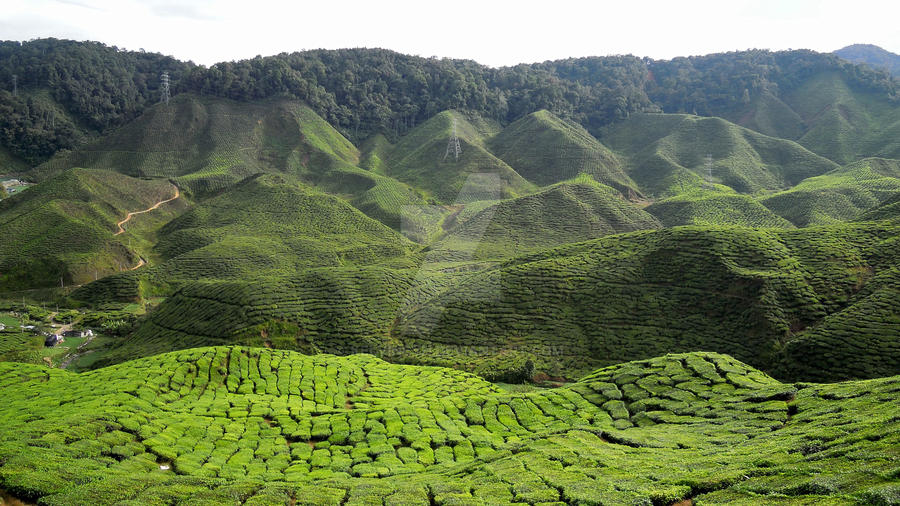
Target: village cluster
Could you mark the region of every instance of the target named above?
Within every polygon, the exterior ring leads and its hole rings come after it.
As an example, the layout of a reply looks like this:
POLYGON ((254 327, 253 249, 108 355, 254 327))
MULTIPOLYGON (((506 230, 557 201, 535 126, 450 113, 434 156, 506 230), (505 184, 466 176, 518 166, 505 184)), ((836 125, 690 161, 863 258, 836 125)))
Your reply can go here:
MULTIPOLYGON (((94 336, 93 330, 89 329, 70 330, 66 330, 59 332, 42 331, 34 325, 19 325, 20 329, 41 334, 45 338, 44 343, 44 347, 53 347, 64 342, 66 338, 85 338, 94 336)), ((7 326, 0 322, 0 331, 4 331, 7 326)))

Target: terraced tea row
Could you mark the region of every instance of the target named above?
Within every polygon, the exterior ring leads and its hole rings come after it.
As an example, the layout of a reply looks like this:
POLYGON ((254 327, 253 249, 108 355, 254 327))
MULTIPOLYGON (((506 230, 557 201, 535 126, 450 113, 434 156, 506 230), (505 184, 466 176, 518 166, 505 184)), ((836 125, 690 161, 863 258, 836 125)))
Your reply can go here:
POLYGON ((602 369, 563 388, 510 394, 472 375, 450 369, 392 365, 371 356, 305 356, 292 352, 240 347, 216 347, 166 354, 79 375, 27 365, 0 364, 0 384, 9 399, 0 409, 0 487, 47 504, 106 503, 127 500, 149 504, 189 501, 318 504, 409 504, 598 503, 671 502, 712 493, 711 500, 738 499, 776 492, 785 501, 889 498, 897 490, 896 459, 898 421, 895 417, 900 378, 832 385, 785 385, 723 354, 674 355, 602 369), (854 452, 858 457, 852 469, 843 455, 854 452))

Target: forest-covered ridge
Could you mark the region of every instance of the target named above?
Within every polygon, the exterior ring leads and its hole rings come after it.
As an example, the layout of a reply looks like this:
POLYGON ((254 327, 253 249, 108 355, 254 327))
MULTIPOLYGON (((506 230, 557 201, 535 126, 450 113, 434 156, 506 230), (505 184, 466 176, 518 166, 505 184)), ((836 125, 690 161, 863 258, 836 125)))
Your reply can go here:
POLYGON ((0 144, 33 165, 62 149, 71 149, 93 135, 128 122, 160 99, 159 76, 165 71, 171 76, 173 94, 188 92, 246 101, 280 95, 301 99, 355 143, 379 132, 394 139, 441 111, 451 109, 469 111, 505 124, 542 109, 575 121, 594 132, 601 127, 636 112, 662 112, 733 116, 761 97, 786 95, 817 74, 836 72, 855 90, 891 104, 897 100, 897 82, 888 72, 850 63, 835 55, 804 50, 782 51, 752 50, 661 60, 625 55, 579 58, 493 68, 470 61, 411 56, 384 49, 311 50, 202 66, 154 53, 130 51, 100 43, 40 38, 29 42, 0 41, 0 144))

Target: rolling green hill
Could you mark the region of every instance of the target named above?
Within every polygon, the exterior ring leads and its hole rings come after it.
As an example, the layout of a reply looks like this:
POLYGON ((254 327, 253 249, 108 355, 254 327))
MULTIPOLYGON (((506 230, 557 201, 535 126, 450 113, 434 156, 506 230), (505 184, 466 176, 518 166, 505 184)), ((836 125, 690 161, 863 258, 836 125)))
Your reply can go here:
POLYGON ((504 162, 489 152, 485 145, 485 140, 496 133, 496 126, 478 118, 464 116, 456 112, 446 111, 435 116, 417 127, 399 140, 394 146, 387 161, 388 175, 422 190, 435 201, 445 204, 462 203, 480 200, 515 197, 533 191, 535 187, 504 162), (452 155, 445 157, 454 119, 457 125, 457 134, 462 148, 458 161, 452 155), (495 177, 488 178, 481 184, 474 184, 469 175, 489 174, 495 177), (464 186, 468 188, 471 194, 459 195, 464 186))
POLYGON ((806 179, 790 189, 762 199, 762 204, 798 226, 819 225, 852 220, 867 210, 875 208, 900 193, 900 162, 886 159, 868 158, 831 171, 823 175, 806 179))
POLYGON ((863 156, 900 157, 890 145, 885 146, 883 140, 878 147, 870 145, 874 133, 880 130, 891 130, 891 124, 900 119, 894 111, 882 108, 879 102, 863 94, 855 93, 841 77, 833 74, 823 74, 811 80, 792 94, 788 99, 792 107, 807 124, 808 128, 798 142, 813 151, 839 163, 849 163, 863 156))
POLYGON ((174 186, 165 180, 147 181, 104 170, 72 169, 0 202, 0 236, 5 237, 0 246, 0 291, 60 285, 61 281, 67 285, 84 283, 99 276, 128 269, 140 262, 140 255, 154 243, 153 230, 185 208, 186 204, 183 198, 164 205, 150 213, 139 215, 127 226, 128 233, 116 236, 118 222, 124 219, 129 212, 143 210, 173 196, 174 186))
POLYGON ((539 370, 565 375, 599 366, 675 351, 701 349, 728 352, 769 372, 780 363, 785 344, 816 332, 835 318, 852 318, 854 304, 869 304, 865 317, 877 331, 866 332, 843 326, 840 340, 813 339, 818 354, 829 356, 829 368, 801 353, 787 356, 788 368, 795 367, 792 377, 802 378, 804 372, 816 370, 816 379, 877 376, 897 373, 900 363, 896 342, 897 323, 893 304, 874 303, 867 290, 882 290, 874 282, 894 271, 896 232, 893 226, 868 224, 797 230, 690 227, 613 236, 517 258, 497 268, 464 279, 400 315, 397 332, 410 350, 419 347, 419 354, 474 369, 479 355, 488 361, 508 354, 511 359, 495 368, 512 367, 516 360, 531 360, 539 370), (868 372, 858 367, 859 362, 871 362, 868 372))
POLYGON ((641 189, 653 196, 668 196, 692 190, 700 186, 707 177, 706 156, 710 155, 712 163, 712 182, 727 186, 740 193, 752 193, 764 189, 775 190, 791 186, 808 177, 823 174, 837 165, 790 141, 765 136, 722 119, 670 114, 639 114, 605 129, 601 141, 625 158, 629 176, 640 185, 641 189))
POLYGON ((159 104, 148 109, 142 116, 96 141, 70 153, 65 153, 38 167, 32 175, 40 179, 74 166, 115 170, 136 177, 157 177, 174 178, 179 185, 200 194, 219 191, 253 174, 261 172, 281 172, 312 177, 338 164, 356 164, 360 155, 354 146, 314 113, 298 102, 283 99, 249 103, 180 94, 167 105, 159 104))
POLYGON ((598 183, 590 176, 583 175, 570 181, 551 186, 535 194, 516 198, 485 206, 477 206, 470 216, 461 213, 449 221, 451 226, 444 236, 430 250, 434 260, 450 260, 456 257, 482 259, 511 257, 567 243, 584 241, 607 235, 637 230, 661 228, 656 219, 625 199, 619 192, 608 186, 598 183))
POLYGON ((166 294, 187 281, 207 279, 249 281, 254 279, 290 276, 305 268, 331 266, 335 267, 381 263, 406 256, 413 245, 395 231, 367 216, 339 198, 319 192, 286 175, 262 174, 251 177, 219 195, 205 200, 161 228, 154 252, 159 261, 150 267, 95 282, 75 292, 73 296, 96 301, 114 299, 132 300, 151 293, 166 294))
POLYGON ((319 50, 200 67, 96 44, 42 40, 0 43, 0 81, 22 76, 19 94, 0 89, 0 171, 38 183, 0 202, 0 321, 11 326, 0 334, 0 501, 54 504, 397 504, 848 504, 900 504, 900 403, 900 110, 896 82, 887 74, 810 51, 751 51, 658 61, 627 56, 570 59, 495 69, 469 61, 417 58, 379 49, 319 50), (100 335, 61 350, 19 327, 19 321, 51 325, 51 307, 100 335), (156 75, 170 68, 174 95, 168 104, 159 103, 156 75), (74 374, 44 361, 48 355, 75 357, 74 374), (461 156, 444 155, 454 130, 460 139, 461 156))
POLYGON ((279 99, 251 102, 242 102, 183 94, 174 98, 169 104, 150 107, 141 117, 94 142, 74 151, 61 154, 28 173, 30 177, 40 180, 73 166, 109 169, 137 177, 171 178, 181 187, 201 197, 224 191, 249 176, 261 173, 280 173, 298 177, 307 183, 344 198, 371 216, 399 230, 403 205, 424 204, 419 192, 395 180, 356 167, 360 162, 360 153, 355 146, 309 108, 295 100, 279 99))
MULTIPOLYGON (((316 266, 379 262, 406 253, 406 244, 396 232, 360 212, 338 198, 324 194, 284 176, 271 174, 252 177, 224 193, 204 201, 186 213, 166 224, 161 231, 157 248, 164 258, 172 259, 199 249, 216 250, 212 246, 222 240, 243 241, 250 245, 261 241, 280 242, 304 265, 316 266)), ((271 254, 274 259, 283 255, 271 254)))
POLYGON ((769 93, 763 93, 750 104, 725 115, 728 119, 768 135, 794 140, 811 151, 840 164, 847 164, 864 157, 900 158, 900 145, 896 141, 900 126, 900 113, 895 102, 887 100, 883 93, 861 89, 839 71, 813 73, 807 78, 799 81, 786 92, 777 97, 769 93))
MULTIPOLYGON (((897 325, 894 305, 880 302, 890 291, 896 256, 896 225, 865 223, 795 230, 697 226, 616 235, 520 256, 492 268, 473 264, 444 269, 440 263, 415 269, 392 266, 312 269, 274 279, 188 284, 173 294, 108 355, 106 363, 192 346, 237 343, 261 345, 261 334, 278 335, 270 344, 279 348, 339 353, 367 352, 394 361, 459 367, 491 378, 521 381, 536 371, 572 378, 592 368, 674 351, 705 350, 726 352, 781 377, 823 380, 891 375, 900 371, 900 361, 895 344, 897 325), (863 318, 872 331, 855 331, 839 322, 863 318), (794 342, 816 349, 815 353, 793 353, 794 342), (815 354, 828 357, 827 362, 810 359, 815 354), (833 337, 819 339, 823 331, 833 337)), ((116 278, 90 284, 105 286, 116 278)))
POLYGON ((751 196, 707 189, 701 189, 670 197, 654 203, 646 208, 646 212, 654 216, 666 227, 685 225, 735 226, 762 228, 792 228, 791 223, 772 212, 751 196))
POLYGON ((882 205, 867 211, 858 217, 857 221, 880 220, 892 220, 896 221, 900 216, 900 195, 895 195, 889 199, 882 205))
POLYGON ((750 502, 771 496, 786 504, 858 501, 873 504, 889 503, 897 496, 896 451, 898 444, 898 377, 830 385, 783 384, 727 356, 707 353, 673 355, 601 369, 565 387, 522 393, 506 392, 476 377, 448 369, 392 365, 367 355, 313 357, 260 348, 216 347, 160 355, 80 375, 26 364, 0 363, 0 380, 6 401, 0 407, 0 486, 18 496, 48 504, 174 503, 321 504, 600 503, 750 502))
POLYGON ((624 172, 622 164, 617 157, 580 126, 570 121, 565 121, 545 110, 528 115, 506 127, 488 142, 492 152, 526 179, 542 186, 565 181, 583 173, 591 175, 598 181, 615 188, 627 196, 629 190, 636 192, 636 186, 624 172))

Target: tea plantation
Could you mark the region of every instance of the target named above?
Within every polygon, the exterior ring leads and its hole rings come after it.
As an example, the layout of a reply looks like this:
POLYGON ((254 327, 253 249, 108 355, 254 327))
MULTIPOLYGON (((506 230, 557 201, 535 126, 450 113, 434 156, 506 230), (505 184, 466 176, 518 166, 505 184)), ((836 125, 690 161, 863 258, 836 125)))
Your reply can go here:
POLYGON ((699 504, 732 501, 893 503, 900 492, 897 462, 900 445, 900 377, 833 384, 783 384, 727 356, 708 353, 672 355, 600 369, 574 383, 559 388, 512 394, 471 375, 450 369, 389 364, 369 355, 305 356, 293 352, 241 347, 214 347, 165 354, 81 374, 20 364, 0 364, 0 381, 6 398, 0 409, 0 486, 17 496, 47 504, 170 504, 174 503, 317 504, 533 504, 556 503, 607 504, 669 504, 689 498, 699 504))
MULTIPOLYGON (((174 292, 105 358, 107 364, 187 347, 238 343, 310 352, 371 353, 391 361, 459 367, 495 380, 520 381, 538 372, 573 378, 601 366, 673 352, 703 349, 727 353, 783 379, 825 381, 894 375, 900 372, 900 353, 896 342, 897 228, 892 224, 867 222, 822 228, 787 230, 726 227, 685 227, 614 235, 490 263, 434 263, 416 269, 392 264, 304 269, 292 275, 244 280, 189 282, 174 292)), ((82 288, 116 290, 113 281, 137 281, 132 274, 82 288)))
POLYGON ((132 267, 138 263, 141 255, 152 247, 154 230, 186 208, 183 199, 177 199, 146 215, 140 215, 127 224, 128 236, 116 236, 117 222, 125 218, 128 212, 146 209, 159 201, 171 198, 174 191, 172 184, 164 180, 141 180, 110 171, 74 168, 0 202, 0 291, 8 291, 60 285, 61 278, 66 285, 84 283, 132 267))
POLYGON ((632 57, 584 58, 492 69, 468 61, 411 58, 384 50, 311 51, 203 67, 155 55, 62 41, 0 43, 0 77, 21 76, 21 97, 0 89, 0 173, 27 185, 0 202, 0 504, 487 505, 900 504, 900 111, 895 78, 812 51, 731 53, 663 62, 632 57), (170 65, 172 100, 157 100, 159 65, 170 65), (50 333, 89 328, 98 338, 69 333, 63 346, 43 346, 50 333), (138 58, 122 68, 105 68, 128 54, 138 58), (71 63, 106 48, 108 58, 71 63))

